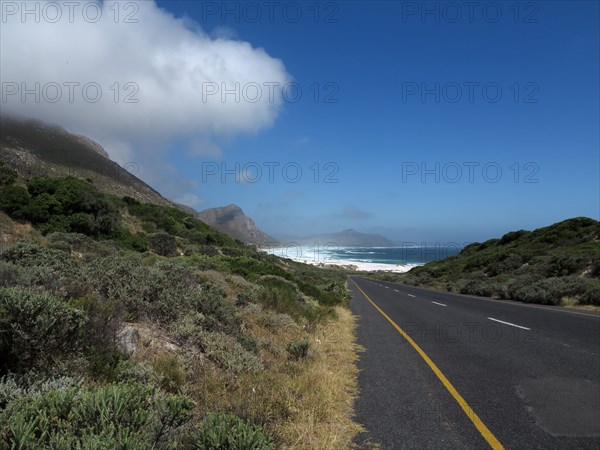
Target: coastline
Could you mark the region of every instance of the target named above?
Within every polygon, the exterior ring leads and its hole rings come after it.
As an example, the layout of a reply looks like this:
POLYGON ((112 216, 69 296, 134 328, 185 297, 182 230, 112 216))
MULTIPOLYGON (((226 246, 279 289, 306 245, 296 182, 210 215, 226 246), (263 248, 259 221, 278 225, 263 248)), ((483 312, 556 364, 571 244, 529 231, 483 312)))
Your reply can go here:
MULTIPOLYGON (((320 252, 315 252, 313 248, 307 247, 297 247, 293 248, 287 247, 279 247, 277 248, 264 248, 258 249, 264 252, 295 261, 322 267, 345 268, 343 269, 365 272, 381 271, 399 273, 404 273, 417 266, 424 265, 419 263, 410 264, 396 264, 367 261, 363 261, 352 259, 343 259, 337 258, 329 251, 323 250, 320 252)), ((359 247, 349 247, 348 248, 356 249, 359 247)), ((374 247, 366 247, 365 248, 371 249, 374 247)))

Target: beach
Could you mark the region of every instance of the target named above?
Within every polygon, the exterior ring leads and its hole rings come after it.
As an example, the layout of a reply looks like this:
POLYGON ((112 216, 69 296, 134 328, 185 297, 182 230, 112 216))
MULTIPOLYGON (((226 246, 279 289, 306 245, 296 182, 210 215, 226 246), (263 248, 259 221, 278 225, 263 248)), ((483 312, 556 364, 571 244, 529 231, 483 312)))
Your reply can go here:
POLYGON ((323 267, 331 266, 364 272, 383 271, 401 273, 406 272, 413 268, 423 264, 418 262, 392 261, 383 257, 385 254, 384 248, 352 248, 346 247, 331 249, 321 247, 317 249, 313 247, 290 246, 261 249, 267 253, 305 263, 323 267))

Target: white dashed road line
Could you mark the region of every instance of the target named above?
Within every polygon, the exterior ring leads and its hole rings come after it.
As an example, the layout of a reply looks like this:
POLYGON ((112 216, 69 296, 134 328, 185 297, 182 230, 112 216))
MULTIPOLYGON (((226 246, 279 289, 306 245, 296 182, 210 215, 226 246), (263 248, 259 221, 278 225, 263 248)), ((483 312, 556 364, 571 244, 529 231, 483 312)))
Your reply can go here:
POLYGON ((526 330, 530 330, 530 328, 529 328, 511 323, 489 317, 488 318, 488 319, 496 322, 511 326, 522 329, 526 330))
POLYGON ((417 296, 410 294, 406 294, 410 297, 414 297, 413 298, 417 296))
POLYGON ((440 306, 446 307, 448 305, 432 301, 432 303, 433 303, 440 306))

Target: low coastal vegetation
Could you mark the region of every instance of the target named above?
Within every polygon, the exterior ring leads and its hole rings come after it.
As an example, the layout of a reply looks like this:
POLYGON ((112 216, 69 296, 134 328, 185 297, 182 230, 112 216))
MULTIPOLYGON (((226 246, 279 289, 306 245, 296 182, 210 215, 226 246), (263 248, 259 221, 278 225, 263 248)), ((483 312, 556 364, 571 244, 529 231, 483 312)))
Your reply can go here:
POLYGON ((600 306, 600 222, 587 218, 573 218, 550 226, 530 231, 511 231, 500 238, 468 245, 458 255, 417 267, 404 274, 380 274, 376 276, 382 279, 452 292, 551 305, 591 305, 600 306))
POLYGON ((182 210, 107 195, 97 190, 92 182, 75 178, 34 178, 25 180, 6 167, 0 165, 0 229, 5 239, 0 257, 0 448, 96 448, 296 449, 313 448, 336 449, 348 447, 360 427, 352 421, 352 401, 356 391, 356 348, 354 342, 354 318, 347 308, 348 298, 343 271, 327 270, 277 258, 220 233, 182 210))

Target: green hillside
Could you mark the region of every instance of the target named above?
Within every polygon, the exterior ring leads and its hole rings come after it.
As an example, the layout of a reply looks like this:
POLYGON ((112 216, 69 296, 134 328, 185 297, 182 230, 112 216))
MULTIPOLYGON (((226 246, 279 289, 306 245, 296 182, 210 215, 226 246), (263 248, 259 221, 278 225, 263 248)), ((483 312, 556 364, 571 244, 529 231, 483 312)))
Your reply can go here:
POLYGON ((428 287, 467 294, 517 300, 533 303, 573 305, 577 304, 600 305, 600 222, 587 218, 574 218, 529 232, 523 230, 510 232, 499 238, 469 245, 463 249, 459 255, 417 267, 404 274, 388 277, 411 285, 428 287))
MULTIPOLYGON (((101 192, 92 181, 75 178, 24 177, 3 163, 0 167, 0 230, 2 246, 0 265, 0 448, 200 448, 245 448, 270 449, 320 437, 304 433, 295 423, 339 412, 341 419, 330 424, 352 430, 350 392, 330 381, 327 376, 350 377, 345 383, 352 386, 354 374, 351 315, 342 307, 348 302, 344 273, 281 260, 219 232, 180 209, 121 198, 101 192), (316 375, 323 365, 335 364, 340 352, 348 352, 347 365, 340 364, 337 371, 316 375), (348 340, 315 347, 333 327, 337 336, 346 334, 348 340)), ((313 433, 336 434, 331 428, 307 425, 313 433)))

